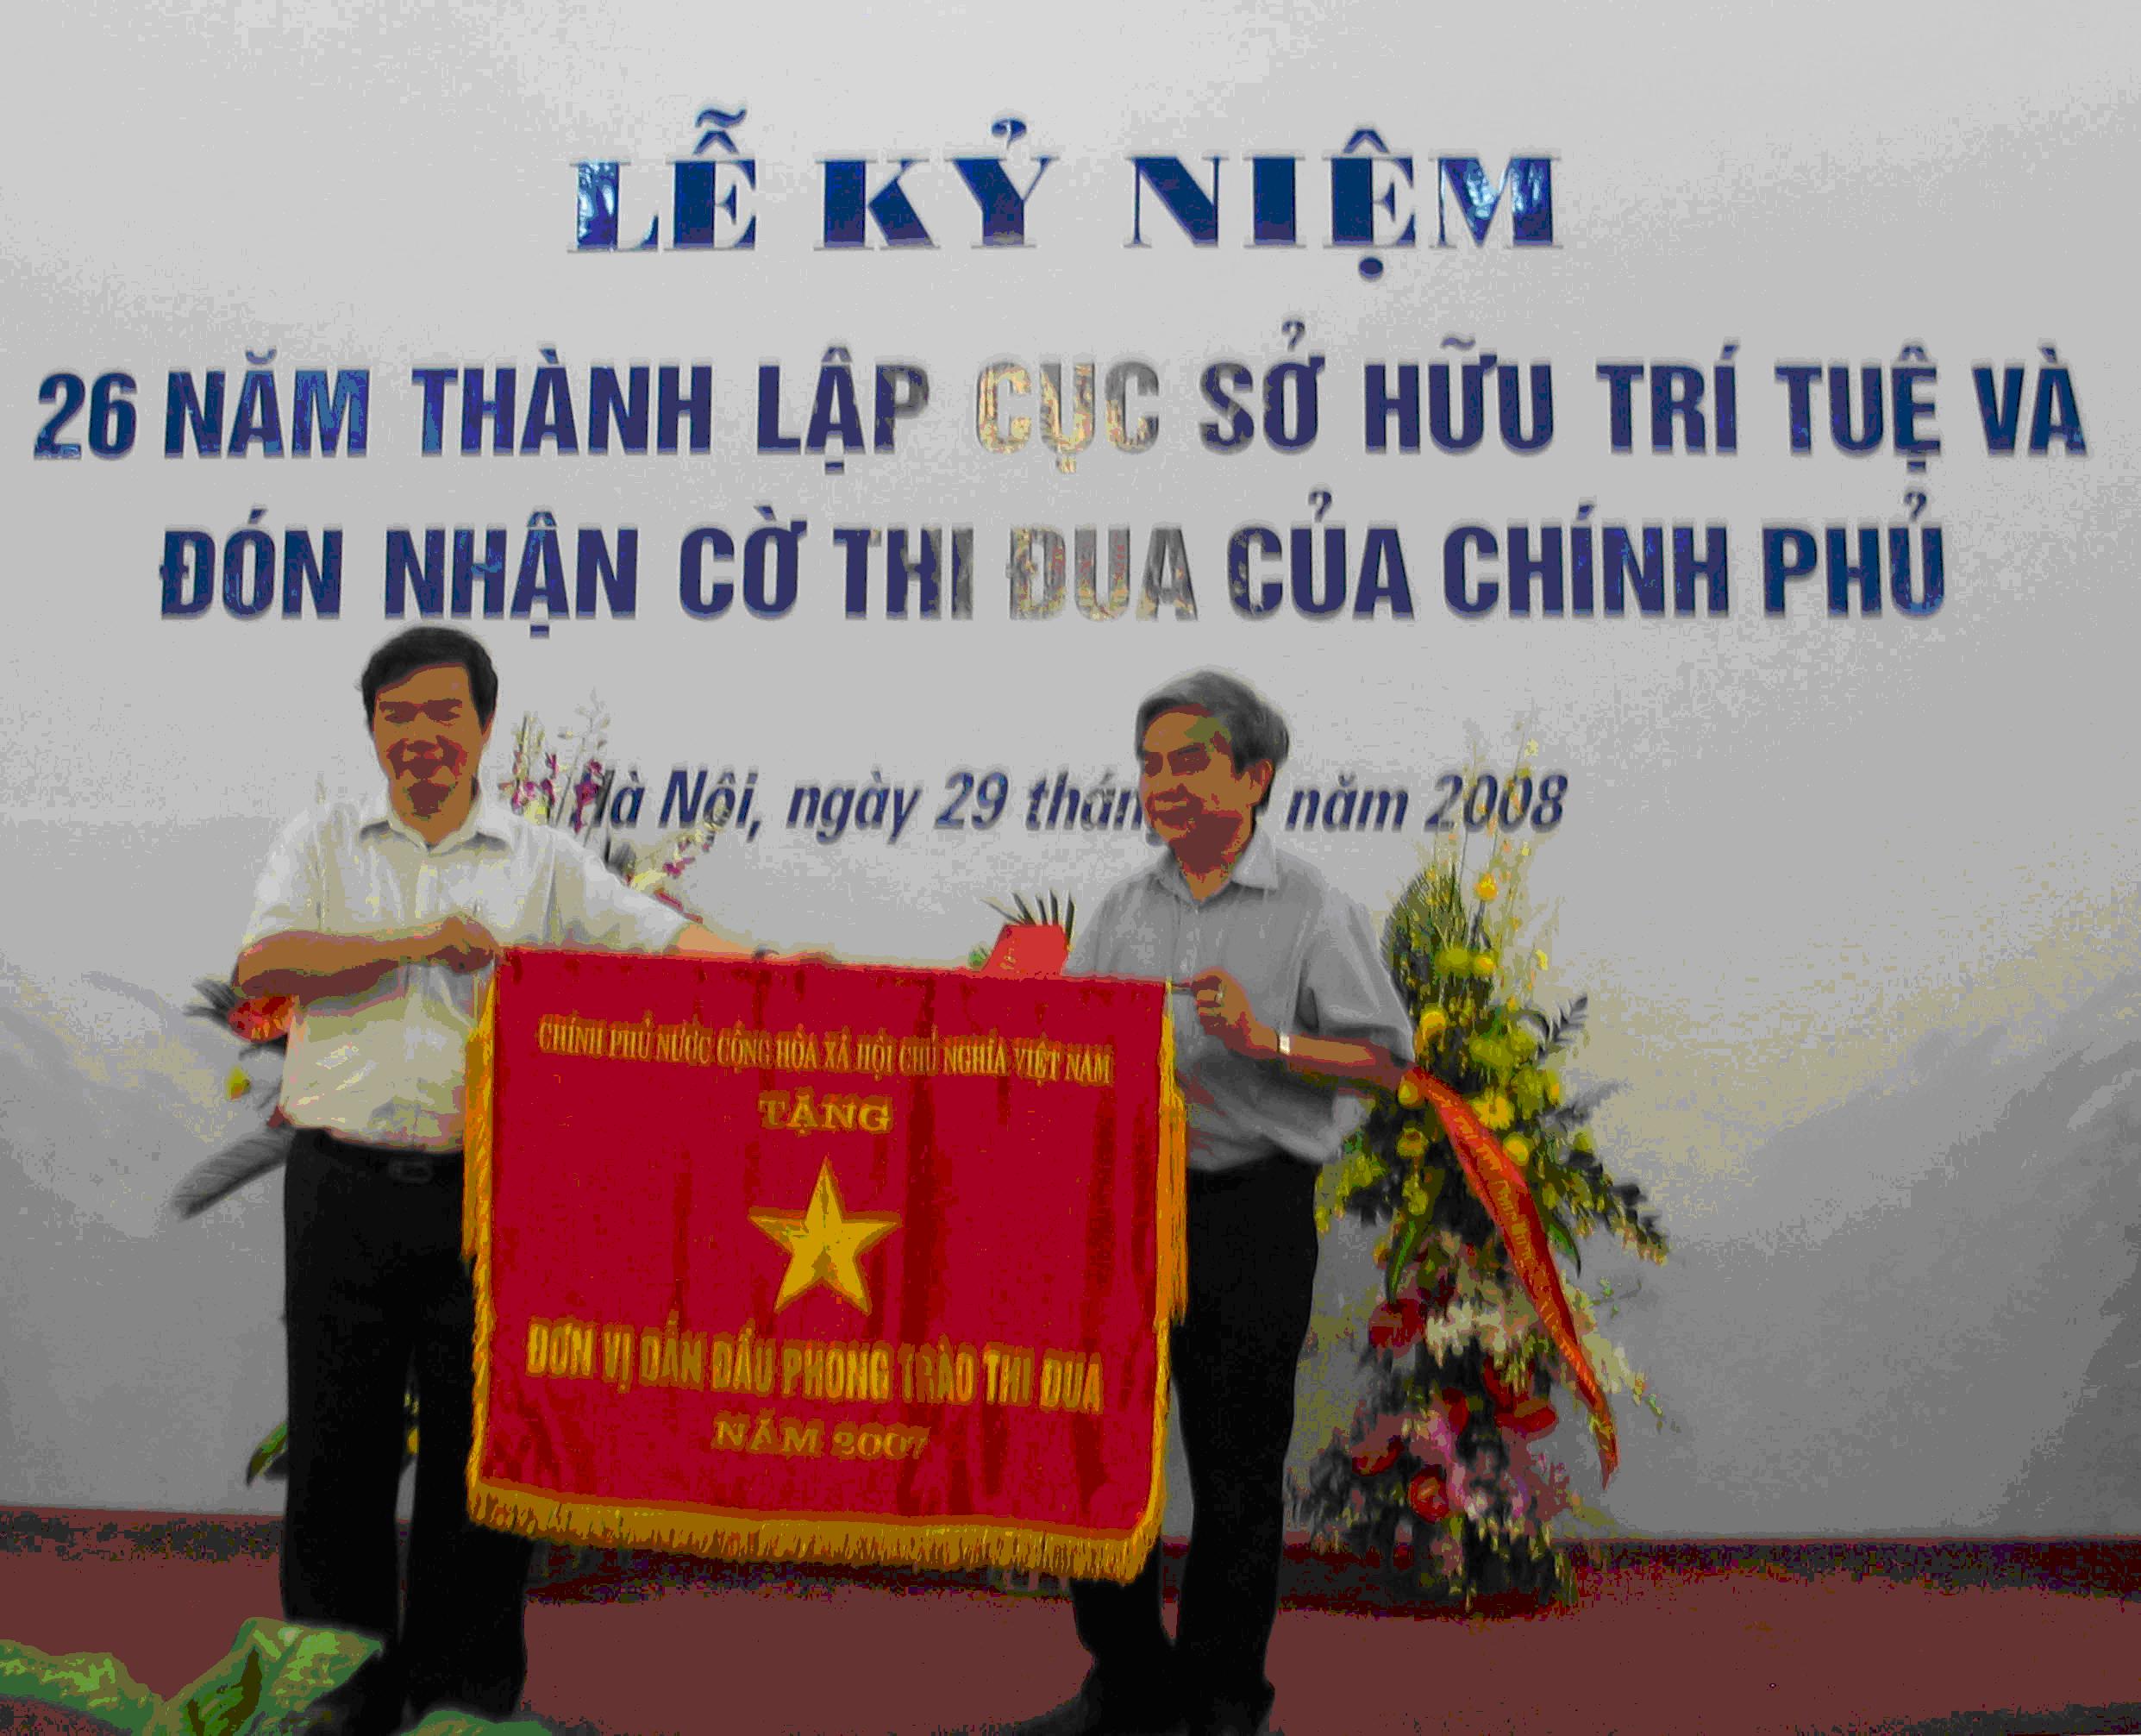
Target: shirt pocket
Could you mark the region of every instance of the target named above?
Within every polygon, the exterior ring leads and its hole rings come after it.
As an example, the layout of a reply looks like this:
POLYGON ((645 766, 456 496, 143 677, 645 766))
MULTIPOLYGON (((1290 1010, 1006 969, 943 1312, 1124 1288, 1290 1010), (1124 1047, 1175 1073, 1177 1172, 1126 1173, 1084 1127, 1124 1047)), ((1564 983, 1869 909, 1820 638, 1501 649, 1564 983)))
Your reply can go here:
POLYGON ((541 945, 549 939, 548 888, 530 884, 529 876, 512 874, 510 864, 500 862, 473 874, 464 888, 460 911, 481 926, 504 946, 541 945))

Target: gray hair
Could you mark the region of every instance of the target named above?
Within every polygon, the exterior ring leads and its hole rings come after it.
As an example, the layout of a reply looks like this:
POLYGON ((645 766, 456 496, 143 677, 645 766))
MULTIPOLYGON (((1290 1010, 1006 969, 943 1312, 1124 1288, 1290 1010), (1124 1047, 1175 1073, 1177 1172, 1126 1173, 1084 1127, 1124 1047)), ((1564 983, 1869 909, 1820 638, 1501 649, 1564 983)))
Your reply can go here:
MULTIPOLYGON (((1168 681, 1142 701, 1136 714, 1133 750, 1142 755, 1145 735, 1155 718, 1172 710, 1194 711, 1212 718, 1238 773, 1264 760, 1272 762, 1274 783, 1290 750, 1290 733, 1283 715, 1240 677, 1221 670, 1205 669, 1188 673, 1168 681)), ((1260 813, 1271 799, 1269 787, 1255 810, 1260 813)))

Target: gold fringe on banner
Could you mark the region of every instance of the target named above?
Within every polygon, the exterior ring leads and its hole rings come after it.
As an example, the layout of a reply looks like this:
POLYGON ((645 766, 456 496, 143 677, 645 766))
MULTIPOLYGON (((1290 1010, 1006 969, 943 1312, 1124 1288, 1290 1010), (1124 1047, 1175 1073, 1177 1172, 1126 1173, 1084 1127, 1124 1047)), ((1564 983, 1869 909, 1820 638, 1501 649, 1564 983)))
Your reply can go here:
POLYGON ((1187 1303, 1186 1202, 1186 1109, 1176 1074, 1173 1021, 1167 998, 1162 998, 1158 1063, 1160 1092, 1158 1176, 1155 1202, 1158 1247, 1156 1324, 1162 1329, 1184 1317, 1187 1303))
POLYGON ((477 1488, 489 1407, 490 1373, 497 1324, 491 1269, 495 1145, 495 1083, 497 1012, 502 972, 495 970, 466 1048, 464 1090, 463 1217, 464 1254, 471 1262, 475 1304, 472 1445, 466 1470, 472 1515, 481 1517, 477 1488))
POLYGON ((1076 1576, 1126 1581, 1135 1578, 1158 1539, 1164 1516, 1167 1427, 1171 1396, 1171 1327, 1186 1314, 1187 1301, 1186 1211, 1186 1106, 1177 1079, 1169 984, 1161 999, 1157 1063, 1159 1097, 1155 1213, 1156 1247, 1155 1313, 1155 1360, 1151 1478, 1145 1507, 1130 1535, 1109 1551, 1106 1564, 1076 1576))
POLYGON ((495 980, 483 994, 483 1005, 466 1044, 465 1062, 463 1172, 463 1254, 470 1257, 488 1246, 493 1151, 494 1081, 497 987, 495 980))
POLYGON ((905 1520, 873 1515, 778 1516, 730 1510, 619 1505, 573 1501, 514 1484, 479 1482, 471 1477, 470 1511, 485 1526, 541 1539, 566 1539, 589 1545, 646 1547, 716 1558, 916 1568, 954 1572, 1000 1567, 1074 1577, 1130 1581, 1141 1570, 1158 1536, 1161 1514, 1158 1504, 1128 1537, 990 1520, 905 1520))

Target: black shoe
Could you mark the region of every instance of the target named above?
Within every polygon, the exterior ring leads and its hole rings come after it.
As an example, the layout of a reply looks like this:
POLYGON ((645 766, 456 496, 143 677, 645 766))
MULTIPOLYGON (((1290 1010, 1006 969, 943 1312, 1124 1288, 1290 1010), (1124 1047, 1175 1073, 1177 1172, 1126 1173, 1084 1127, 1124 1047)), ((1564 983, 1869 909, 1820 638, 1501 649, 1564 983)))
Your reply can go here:
POLYGON ((368 1663, 342 1684, 291 1717, 284 1727, 291 1736, 389 1736, 404 1727, 402 1696, 398 1683, 368 1663))
POLYGON ((1096 1678, 1089 1676, 1078 1693, 1061 1704, 1030 1720, 1009 1727, 1003 1736, 1184 1736, 1185 1726, 1180 1715, 1167 1707, 1125 1707, 1110 1702, 1101 1692, 1096 1678))
POLYGON ((1210 1706, 1202 1715, 1189 1721, 1186 1727, 1190 1736, 1274 1736, 1267 1715, 1254 1715, 1247 1706, 1223 1702, 1210 1706))

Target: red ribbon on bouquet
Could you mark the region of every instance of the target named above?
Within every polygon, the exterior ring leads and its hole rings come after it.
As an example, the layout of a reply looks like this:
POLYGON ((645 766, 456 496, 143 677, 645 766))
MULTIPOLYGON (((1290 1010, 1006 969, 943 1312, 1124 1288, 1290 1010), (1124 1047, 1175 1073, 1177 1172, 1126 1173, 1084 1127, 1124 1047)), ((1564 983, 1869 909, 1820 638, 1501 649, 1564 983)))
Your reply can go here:
POLYGON ((1574 1388, 1592 1413, 1604 1481, 1609 1481, 1618 1465, 1618 1438, 1608 1401, 1584 1351, 1539 1211, 1518 1166, 1456 1091, 1421 1068, 1409 1069, 1399 1087, 1400 1102, 1429 1102, 1441 1120, 1472 1192, 1487 1210, 1510 1254, 1512 1264, 1568 1371, 1574 1388))

